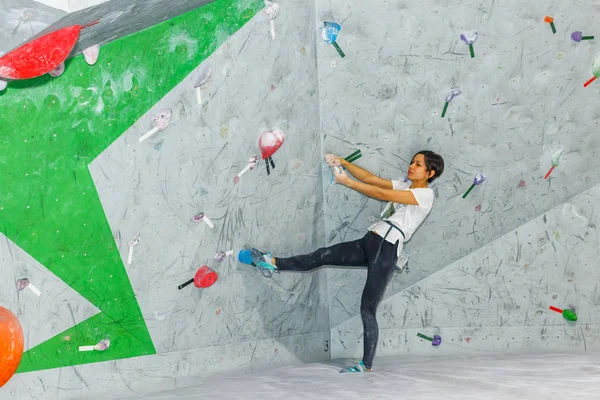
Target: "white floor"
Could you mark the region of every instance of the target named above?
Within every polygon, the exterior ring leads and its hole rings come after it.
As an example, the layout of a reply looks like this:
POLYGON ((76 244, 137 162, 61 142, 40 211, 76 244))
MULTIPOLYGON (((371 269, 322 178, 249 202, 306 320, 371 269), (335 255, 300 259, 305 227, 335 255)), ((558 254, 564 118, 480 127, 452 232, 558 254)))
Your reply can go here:
POLYGON ((142 396, 146 399, 242 399, 246 400, 305 399, 359 399, 363 400, 380 399, 409 399, 413 400, 438 399, 442 400, 459 399, 479 400, 492 399, 573 400, 578 399, 600 399, 600 353, 585 353, 581 354, 513 354, 472 357, 413 357, 376 358, 375 371, 370 373, 339 374, 340 365, 348 364, 338 360, 327 364, 314 364, 276 369, 262 373, 237 377, 224 376, 202 382, 195 386, 142 396))

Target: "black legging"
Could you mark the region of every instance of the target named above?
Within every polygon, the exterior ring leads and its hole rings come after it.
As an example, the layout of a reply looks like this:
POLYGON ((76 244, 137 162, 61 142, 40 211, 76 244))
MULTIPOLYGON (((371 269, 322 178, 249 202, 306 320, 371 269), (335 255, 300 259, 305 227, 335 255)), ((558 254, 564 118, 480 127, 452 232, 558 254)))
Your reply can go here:
POLYGON ((363 323, 363 333, 364 349, 363 362, 366 368, 371 368, 375 354, 378 340, 378 326, 376 318, 376 310, 383 296, 386 287, 394 271, 394 266, 397 261, 397 244, 391 244, 378 235, 369 231, 363 238, 353 241, 340 243, 329 247, 319 249, 309 254, 283 258, 276 257, 276 268, 281 271, 309 271, 324 265, 349 266, 367 266, 368 270, 367 279, 362 293, 360 310, 363 323))

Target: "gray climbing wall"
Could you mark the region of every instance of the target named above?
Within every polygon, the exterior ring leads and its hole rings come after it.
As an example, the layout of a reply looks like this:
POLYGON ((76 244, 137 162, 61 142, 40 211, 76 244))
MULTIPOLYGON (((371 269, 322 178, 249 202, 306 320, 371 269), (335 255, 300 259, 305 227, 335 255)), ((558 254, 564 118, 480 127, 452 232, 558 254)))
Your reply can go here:
MULTIPOLYGON (((268 18, 262 12, 241 29, 97 158, 90 168, 106 214, 123 252, 128 252, 127 243, 139 233, 142 239, 135 249, 136 260, 127 270, 158 353, 259 341, 284 338, 281 343, 299 358, 307 361, 314 357, 329 357, 323 349, 328 338, 328 313, 324 273, 310 275, 282 274, 266 280, 257 270, 237 262, 238 250, 247 246, 268 249, 276 254, 304 252, 324 241, 321 213, 322 192, 313 190, 321 185, 317 93, 315 80, 314 35, 307 35, 314 7, 303 5, 289 5, 278 21, 280 38, 274 41, 270 39, 268 18), (243 175, 236 185, 233 177, 246 166, 250 157, 261 154, 258 147, 259 135, 276 127, 285 133, 285 142, 273 158, 275 167, 268 176, 264 161, 243 175), (219 273, 219 283, 207 290, 196 290, 191 286, 180 291, 176 287, 191 278, 201 265, 207 265, 219 273), (152 128, 150 120, 164 109, 172 110, 169 127, 140 144, 137 139, 152 128), (194 86, 206 68, 212 68, 212 79, 202 91, 202 105, 198 104, 194 86), (319 347, 318 355, 296 344, 306 334, 313 340, 309 347, 319 347), (234 254, 219 263, 214 258, 217 251, 230 251, 234 254), (192 219, 203 212, 216 227, 192 219)), ((276 358, 279 351, 275 345, 270 350, 252 354, 251 361, 276 358)), ((194 46, 194 41, 183 33, 178 43, 194 46)))
MULTIPOLYGON (((573 354, 600 350, 600 297, 598 293, 600 246, 600 220, 597 207, 600 199, 600 186, 595 186, 499 238, 383 301, 379 307, 379 324, 380 330, 378 356, 405 354, 472 356, 484 353, 537 353, 560 352, 573 354), (574 309, 578 317, 576 322, 566 321, 560 313, 549 310, 550 305, 562 309, 574 309), (442 336, 442 345, 434 348, 430 342, 417 337, 418 332, 430 337, 437 335, 442 336)), ((362 353, 362 324, 358 315, 332 329, 332 357, 359 357, 362 353)))
MULTIPOLYGON (((599 85, 583 88, 595 55, 593 42, 575 43, 568 37, 573 30, 591 31, 596 4, 582 0, 575 11, 568 5, 508 1, 500 5, 490 0, 476 7, 458 2, 394 1, 378 4, 332 1, 306 4, 282 2, 275 41, 270 40, 267 15, 258 14, 89 165, 94 181, 157 352, 151 356, 19 374, 0 392, 0 398, 106 398, 107 394, 123 396, 188 385, 210 375, 236 373, 344 356, 360 356, 362 331, 357 308, 366 272, 360 269, 324 269, 308 274, 281 274, 270 280, 230 258, 217 264, 214 253, 252 245, 284 256, 312 251, 323 245, 362 237, 383 204, 329 183, 330 171, 322 168, 324 151, 345 156, 360 148, 364 156, 356 163, 384 177, 402 178, 413 153, 425 147, 441 153, 446 159, 446 174, 433 186, 438 194, 435 210, 407 246, 410 272, 394 277, 379 311, 381 331, 379 355, 439 352, 462 354, 479 351, 582 350, 597 348, 596 274, 590 267, 597 257, 597 229, 592 204, 599 199, 595 131, 599 120, 593 108, 599 85), (256 151, 259 133, 279 126, 287 140, 274 157, 277 167, 268 178, 263 163, 234 186, 232 178, 256 151), (205 263, 221 274, 218 284, 203 292, 188 286, 183 293, 175 289, 205 263), (322 20, 339 21, 344 26, 337 42, 347 54, 344 59, 318 37, 322 20), (170 128, 141 144, 136 139, 151 128, 151 117, 167 106, 174 112, 170 128), (213 67, 213 83, 203 91, 203 105, 197 105, 193 84, 204 67, 213 67), (581 319, 575 327, 547 309, 549 305, 576 307, 581 319), (468 30, 479 30, 474 59, 458 36, 468 30), (416 333, 443 334, 444 344, 438 350, 416 338, 416 333), (462 200, 475 174, 481 171, 490 179, 462 200), (562 164, 544 181, 553 152, 563 148, 562 164), (132 265, 125 264, 129 240, 141 233, 132 265), (463 91, 440 118, 446 94, 457 87, 463 91), (216 229, 191 220, 198 212, 206 212, 216 229), (556 17, 557 35, 542 20, 547 13, 556 17)), ((173 49, 192 48, 195 41, 179 31, 168 40, 173 49)), ((26 329, 40 329, 40 315, 28 309, 26 329)), ((41 273, 43 268, 21 253, 18 260, 41 273)), ((72 317, 77 322, 96 312, 91 306, 72 317)), ((114 78, 117 91, 130 84, 129 76, 114 78)), ((67 291, 58 301, 82 301, 67 291)), ((51 276, 47 279, 58 291, 65 288, 51 276)), ((47 336, 65 327, 59 325, 42 333, 47 336)))
MULTIPOLYGON (((447 162, 444 175, 432 185, 438 196, 432 213, 407 245, 410 272, 395 276, 386 293, 386 297, 394 295, 600 182, 600 176, 595 172, 600 165, 595 151, 599 142, 597 132, 600 116, 596 111, 597 82, 584 89, 583 85, 592 75, 592 63, 599 49, 594 41, 576 43, 569 37, 574 30, 594 35, 594 15, 600 8, 594 1, 580 1, 577 8, 565 3, 503 1, 485 1, 477 6, 459 1, 388 1, 375 7, 366 1, 317 1, 318 19, 343 23, 338 42, 347 55, 342 60, 332 46, 318 46, 319 89, 325 151, 345 156, 360 148, 364 154, 357 164, 385 178, 404 178, 411 156, 418 150, 429 149, 441 153, 447 162), (475 57, 471 59, 468 46, 461 41, 460 34, 472 30, 478 31, 479 37, 474 46, 475 57), (544 176, 550 167, 552 153, 564 149, 560 165, 546 181, 544 176), (462 199, 478 171, 487 174, 488 180, 462 199), (445 118, 441 118, 446 95, 456 87, 463 92, 451 102, 445 118), (557 34, 543 20, 546 15, 554 16, 557 34)), ((382 203, 335 185, 328 187, 325 206, 328 243, 360 238, 382 208, 382 203)), ((364 270, 328 270, 332 332, 358 314, 360 295, 366 274, 364 270)))
MULTIPOLYGON (((94 160, 88 167, 157 354, 148 356, 16 374, 0 393, 0 398, 115 398, 192 384, 202 378, 231 371, 238 373, 329 359, 329 329, 325 271, 309 274, 282 274, 266 280, 254 268, 237 262, 237 252, 246 245, 266 248, 277 254, 305 253, 325 242, 322 213, 321 168, 319 118, 314 26, 314 4, 287 4, 276 21, 277 40, 271 40, 268 15, 261 11, 237 31, 223 44, 94 160), (261 154, 257 145, 260 134, 278 127, 285 133, 285 142, 273 157, 276 167, 268 177, 264 161, 234 184, 233 177, 248 164, 249 157, 261 154), (177 290, 204 264, 220 274, 217 283, 205 290, 192 286, 177 290), (141 143, 137 139, 152 128, 151 119, 165 107, 173 111, 169 127, 141 143), (194 86, 205 67, 213 67, 212 80, 202 91, 202 105, 198 104, 194 86), (129 241, 140 233, 140 244, 134 248, 132 263, 128 264, 129 241), (202 211, 214 224, 214 229, 191 219, 202 211), (218 251, 233 250, 234 255, 219 263, 213 258, 218 251)), ((131 89, 136 79, 145 82, 152 64, 141 64, 131 57, 131 73, 113 71, 101 56, 96 66, 107 72, 90 85, 90 92, 109 85, 118 97, 131 89)), ((194 54, 199 50, 193 37, 175 25, 163 42, 146 45, 156 53, 168 51, 194 54)), ((32 332, 42 317, 31 310, 23 324, 27 334, 37 339, 73 324, 62 314, 52 314, 43 321, 47 324, 60 316, 62 324, 42 332, 32 332)), ((65 287, 42 276, 34 262, 21 253, 17 259, 28 263, 27 270, 37 274, 40 288, 54 293, 65 287)), ((0 302, 18 311, 31 302, 24 292, 21 299, 5 303, 3 299, 16 296, 11 277, 7 277, 5 294, 0 302)), ((114 103, 95 98, 86 104, 94 116, 101 114, 114 103)), ((72 317, 78 321, 98 311, 77 298, 81 311, 72 317)), ((13 257, 3 256, 0 260, 13 270, 13 257)), ((239 1, 239 13, 246 12, 247 2, 239 1)), ((116 341, 106 353, 119 348, 116 341)), ((68 297, 74 293, 66 292, 58 300, 68 297)), ((157 88, 161 82, 148 82, 157 88)))
POLYGON ((80 37, 71 54, 74 55, 78 54, 83 50, 95 44, 104 44, 117 39, 137 32, 212 2, 213 0, 180 0, 175 2, 167 0, 147 0, 141 1, 119 0, 113 0, 72 12, 48 28, 42 34, 48 33, 66 26, 77 24, 85 24, 100 18, 100 24, 82 30, 80 37))

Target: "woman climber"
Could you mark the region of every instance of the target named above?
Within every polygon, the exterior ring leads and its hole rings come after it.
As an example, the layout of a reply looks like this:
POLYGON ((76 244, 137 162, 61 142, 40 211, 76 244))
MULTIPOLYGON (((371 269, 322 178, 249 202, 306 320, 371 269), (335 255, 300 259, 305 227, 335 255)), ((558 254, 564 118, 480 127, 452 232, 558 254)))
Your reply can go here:
POLYGON ((268 274, 284 271, 309 271, 325 265, 367 267, 367 279, 362 293, 360 309, 363 325, 364 352, 362 360, 357 364, 344 369, 339 372, 371 372, 378 340, 378 326, 376 318, 376 310, 384 294, 385 289, 392 276, 405 242, 409 240, 430 212, 434 203, 434 192, 428 185, 440 176, 444 169, 444 162, 441 156, 431 151, 421 151, 415 154, 408 169, 407 180, 389 180, 381 178, 339 157, 329 154, 325 157, 328 165, 334 169, 334 181, 374 199, 388 202, 381 215, 381 220, 371 225, 364 237, 353 241, 339 243, 328 247, 321 248, 309 254, 286 257, 274 257, 270 252, 258 250, 254 248, 241 250, 238 257, 239 261, 253 266, 268 274), (349 172, 357 180, 352 180, 340 167, 349 172))

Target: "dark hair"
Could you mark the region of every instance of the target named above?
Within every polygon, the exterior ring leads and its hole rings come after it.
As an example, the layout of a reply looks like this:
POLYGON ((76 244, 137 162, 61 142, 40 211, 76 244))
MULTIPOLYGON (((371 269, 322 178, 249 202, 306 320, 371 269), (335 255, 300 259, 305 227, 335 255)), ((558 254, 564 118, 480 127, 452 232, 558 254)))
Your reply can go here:
POLYGON ((418 154, 422 154, 424 156, 425 162, 426 171, 428 172, 432 170, 436 172, 432 177, 427 179, 427 182, 430 183, 432 182, 440 176, 441 176, 444 170, 444 161, 442 157, 436 153, 428 150, 424 150, 416 153, 413 157, 413 160, 418 154))

